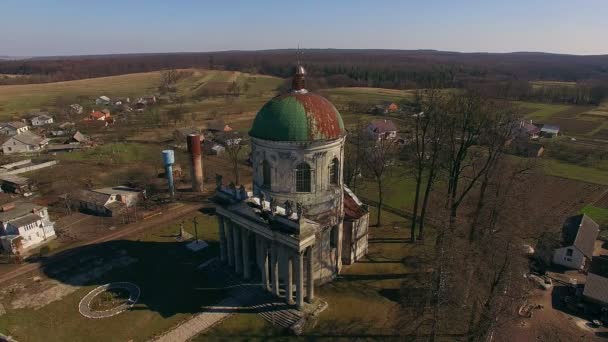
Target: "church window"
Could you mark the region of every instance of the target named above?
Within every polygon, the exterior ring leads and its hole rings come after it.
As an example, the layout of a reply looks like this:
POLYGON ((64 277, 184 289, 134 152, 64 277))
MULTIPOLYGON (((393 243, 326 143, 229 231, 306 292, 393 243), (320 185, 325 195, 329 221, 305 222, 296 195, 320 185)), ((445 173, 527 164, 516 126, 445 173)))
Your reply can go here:
POLYGON ((311 167, 306 163, 304 162, 297 165, 296 170, 296 192, 311 192, 311 167))
POLYGON ((330 168, 330 184, 337 185, 339 182, 339 160, 336 158, 334 158, 331 163, 330 168))
POLYGON ((268 161, 264 160, 262 164, 262 165, 263 187, 269 189, 271 188, 271 169, 270 165, 268 161))

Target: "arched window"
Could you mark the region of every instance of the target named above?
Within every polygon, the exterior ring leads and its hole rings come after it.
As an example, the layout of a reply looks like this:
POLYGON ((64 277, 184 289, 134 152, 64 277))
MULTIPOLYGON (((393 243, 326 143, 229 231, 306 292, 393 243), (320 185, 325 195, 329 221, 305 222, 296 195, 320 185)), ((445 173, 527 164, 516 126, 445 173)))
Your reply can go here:
POLYGON ((339 170, 339 160, 336 158, 334 158, 331 163, 330 168, 330 184, 336 185, 339 184, 340 175, 339 170))
POLYGON ((271 186, 271 168, 269 162, 265 159, 262 164, 263 188, 264 187, 270 190, 271 186))
POLYGON ((311 168, 307 163, 303 162, 298 164, 296 168, 296 192, 311 192, 311 168))

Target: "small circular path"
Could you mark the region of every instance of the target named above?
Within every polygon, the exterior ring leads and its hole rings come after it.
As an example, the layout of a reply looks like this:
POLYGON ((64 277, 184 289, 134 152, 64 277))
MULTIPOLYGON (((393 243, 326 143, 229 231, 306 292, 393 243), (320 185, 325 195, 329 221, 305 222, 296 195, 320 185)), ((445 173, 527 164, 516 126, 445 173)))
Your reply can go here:
POLYGON ((133 306, 138 300, 140 295, 140 291, 139 287, 132 283, 128 282, 115 282, 100 286, 92 290, 87 295, 83 297, 79 304, 79 312, 84 316, 88 318, 95 318, 95 319, 111 317, 123 312, 133 306), (129 291, 129 298, 127 302, 108 310, 100 311, 95 311, 90 308, 91 303, 96 296, 110 289, 123 289, 129 291))

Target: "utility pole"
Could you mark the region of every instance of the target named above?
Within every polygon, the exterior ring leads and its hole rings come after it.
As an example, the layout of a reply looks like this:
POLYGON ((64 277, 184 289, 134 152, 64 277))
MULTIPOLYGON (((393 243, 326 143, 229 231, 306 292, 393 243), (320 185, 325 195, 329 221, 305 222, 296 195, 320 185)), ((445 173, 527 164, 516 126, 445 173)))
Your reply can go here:
POLYGON ((198 234, 197 225, 198 227, 197 217, 194 217, 193 219, 193 223, 195 231, 195 240, 198 244, 198 234))

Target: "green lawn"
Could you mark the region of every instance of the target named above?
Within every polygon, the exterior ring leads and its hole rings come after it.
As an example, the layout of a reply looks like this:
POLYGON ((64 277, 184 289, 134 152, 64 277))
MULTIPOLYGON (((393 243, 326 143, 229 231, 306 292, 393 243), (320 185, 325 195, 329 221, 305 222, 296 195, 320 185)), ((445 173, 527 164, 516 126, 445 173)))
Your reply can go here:
POLYGON ((586 205, 581 211, 581 213, 583 213, 589 216, 601 226, 608 226, 608 208, 604 208, 596 207, 592 205, 586 205))
MULTIPOLYGON (((197 265, 218 254, 216 218, 204 215, 197 214, 199 222, 199 233, 203 239, 212 243, 208 249, 195 253, 188 251, 183 244, 177 242, 170 236, 177 232, 178 222, 161 226, 132 239, 112 241, 93 247, 84 247, 78 257, 47 269, 48 275, 55 271, 51 277, 61 283, 71 283, 68 277, 73 276, 76 270, 95 266, 94 260, 105 262, 123 253, 139 261, 126 267, 116 268, 81 287, 77 291, 66 296, 39 309, 12 309, 9 299, 1 301, 8 312, 0 317, 0 332, 11 335, 20 341, 144 341, 169 329, 200 311, 201 306, 214 304, 226 295, 226 290, 221 289, 223 283, 215 275, 196 270, 197 265), (86 319, 78 313, 78 303, 83 296, 98 285, 113 281, 130 281, 135 283, 141 288, 141 299, 132 310, 107 319, 86 319), (93 255, 97 258, 87 262, 80 261, 87 255, 93 255)), ((30 278, 22 280, 28 287, 36 287, 30 278)), ((190 216, 185 230, 193 232, 190 216)))
POLYGON ((542 159, 543 168, 545 173, 549 175, 571 179, 577 180, 585 182, 606 185, 608 185, 608 171, 591 167, 585 167, 566 163, 552 159, 542 159))
POLYGON ((567 110, 570 106, 569 105, 555 104, 540 103, 532 102, 514 101, 513 103, 521 109, 524 115, 527 119, 531 119, 537 121, 543 121, 548 119, 555 114, 567 110))

